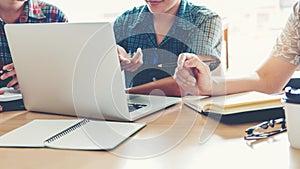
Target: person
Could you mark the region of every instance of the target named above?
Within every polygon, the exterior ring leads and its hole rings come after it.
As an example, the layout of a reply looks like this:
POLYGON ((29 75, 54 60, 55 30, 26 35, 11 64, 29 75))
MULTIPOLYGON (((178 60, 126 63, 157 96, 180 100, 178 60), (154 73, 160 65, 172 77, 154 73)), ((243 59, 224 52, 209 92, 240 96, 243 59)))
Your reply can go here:
POLYGON ((296 70, 300 63, 300 18, 299 3, 297 3, 293 6, 293 10, 285 26, 280 34, 277 38, 276 42, 267 60, 252 74, 234 79, 234 77, 223 79, 212 77, 208 71, 208 67, 200 60, 196 57, 192 56, 183 56, 178 58, 178 66, 175 73, 174 78, 180 87, 186 92, 196 95, 222 95, 250 91, 257 91, 270 94, 280 92, 287 83, 296 70))
POLYGON ((175 82, 172 76, 175 72, 176 64, 179 55, 193 55, 204 60, 209 60, 213 59, 213 62, 207 63, 212 71, 219 65, 219 58, 221 53, 222 39, 222 24, 220 16, 203 6, 197 6, 185 0, 145 0, 146 4, 132 9, 125 12, 114 21, 114 30, 116 39, 118 46, 118 53, 122 68, 125 72, 126 82, 126 86, 130 88, 129 93, 133 93, 148 94, 152 91, 159 88, 167 95, 179 95, 173 92, 173 89, 169 88, 169 83, 175 82))
MULTIPOLYGON (((0 39, 0 66, 2 69, 1 71, 2 73, 0 77, 0 87, 5 87, 3 86, 12 87, 18 89, 19 87, 16 73, 14 69, 14 64, 12 63, 12 59, 4 29, 4 24, 33 23, 42 23, 63 22, 67 22, 68 20, 64 13, 58 8, 48 3, 43 2, 38 0, 0 0, 0 24, 1 22, 0 31, 1 32, 0 39)), ((0 91, 0 95, 4 93, 4 91, 0 91)), ((0 106, 0 111, 2 111, 2 106, 0 106)))

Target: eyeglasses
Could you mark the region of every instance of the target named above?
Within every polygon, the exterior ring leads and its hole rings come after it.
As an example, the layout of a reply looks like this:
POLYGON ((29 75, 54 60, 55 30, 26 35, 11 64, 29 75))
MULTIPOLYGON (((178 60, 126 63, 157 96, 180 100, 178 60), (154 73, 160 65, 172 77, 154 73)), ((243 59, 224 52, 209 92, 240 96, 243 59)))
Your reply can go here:
POLYGON ((246 140, 257 140, 262 139, 278 134, 286 131, 287 130, 286 127, 285 118, 280 118, 278 119, 272 120, 263 122, 255 126, 249 128, 245 130, 245 131, 247 135, 243 138, 246 140), (262 129, 267 129, 270 127, 274 128, 274 127, 278 125, 281 125, 280 129, 272 130, 273 131, 261 132, 254 132, 255 130, 262 129))

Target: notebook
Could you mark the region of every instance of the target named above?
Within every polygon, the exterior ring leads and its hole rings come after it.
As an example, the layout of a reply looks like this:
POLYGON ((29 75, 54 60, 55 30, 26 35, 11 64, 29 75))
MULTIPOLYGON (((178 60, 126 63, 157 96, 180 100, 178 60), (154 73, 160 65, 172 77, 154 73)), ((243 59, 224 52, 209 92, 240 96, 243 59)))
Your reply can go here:
POLYGON ((147 125, 144 123, 134 123, 118 122, 98 121, 85 119, 67 120, 50 120, 40 119, 38 120, 34 120, 1 136, 0 137, 0 147, 13 147, 36 148, 44 148, 42 147, 60 149, 85 150, 111 150, 115 148, 135 133, 147 125))
POLYGON ((31 24, 6 24, 5 29, 20 87, 22 93, 25 106, 28 111, 46 112, 58 114, 92 118, 122 121, 133 121, 179 102, 181 98, 144 95, 126 95, 124 83, 118 59, 112 23, 106 22, 100 22, 98 23, 53 23, 31 24), (130 109, 128 103, 132 105, 130 109))
POLYGON ((250 92, 246 92, 234 94, 223 96, 209 97, 205 96, 195 97, 187 97, 183 99, 184 104, 193 109, 203 114, 208 115, 213 118, 217 119, 224 123, 234 124, 243 123, 262 121, 279 118, 284 116, 283 105, 281 102, 281 95, 271 95, 253 91, 250 92))

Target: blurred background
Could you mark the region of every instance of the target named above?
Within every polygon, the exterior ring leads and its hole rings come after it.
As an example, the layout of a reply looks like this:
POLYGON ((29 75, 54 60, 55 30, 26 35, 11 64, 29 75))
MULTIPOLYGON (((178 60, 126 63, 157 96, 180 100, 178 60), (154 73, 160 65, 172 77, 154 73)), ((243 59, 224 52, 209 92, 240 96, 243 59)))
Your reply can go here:
MULTIPOLYGON (((188 0, 197 5, 203 5, 216 12, 222 17, 228 26, 228 38, 229 68, 225 73, 229 75, 239 75, 248 73, 253 71, 261 64, 264 59, 269 56, 270 51, 274 44, 276 38, 291 12, 292 7, 296 0, 188 0)), ((44 0, 61 8, 65 12, 68 17, 70 22, 108 21, 112 21, 124 11, 133 7, 134 6, 145 4, 144 0, 112 0, 108 1, 100 0, 44 0)), ((223 52, 223 58, 225 52, 223 52)))

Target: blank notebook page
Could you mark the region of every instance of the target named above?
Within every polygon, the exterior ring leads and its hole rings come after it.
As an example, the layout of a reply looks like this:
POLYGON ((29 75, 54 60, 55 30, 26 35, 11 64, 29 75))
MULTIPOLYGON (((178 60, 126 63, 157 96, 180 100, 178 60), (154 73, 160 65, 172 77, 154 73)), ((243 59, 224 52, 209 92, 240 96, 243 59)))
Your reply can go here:
POLYGON ((109 150, 114 148, 145 126, 143 123, 139 124, 135 123, 113 122, 101 121, 89 121, 89 122, 76 129, 69 132, 49 143, 46 142, 45 145, 48 147, 61 149, 96 150, 109 150))
POLYGON ((15 147, 44 147, 44 141, 49 138, 67 128, 77 123, 82 120, 34 120, 0 137, 0 146, 15 147))

